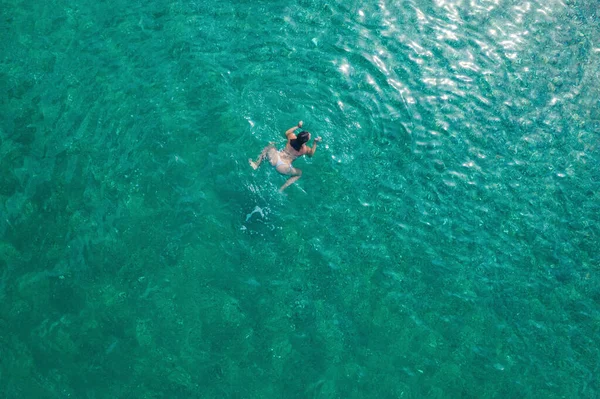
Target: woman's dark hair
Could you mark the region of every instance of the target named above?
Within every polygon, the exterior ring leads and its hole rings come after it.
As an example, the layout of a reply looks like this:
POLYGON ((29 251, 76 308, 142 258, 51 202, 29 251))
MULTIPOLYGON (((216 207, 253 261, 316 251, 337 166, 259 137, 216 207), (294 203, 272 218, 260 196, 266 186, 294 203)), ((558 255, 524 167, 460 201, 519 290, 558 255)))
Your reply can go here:
POLYGON ((302 131, 297 135, 295 139, 290 140, 290 144, 296 151, 300 151, 301 148, 304 143, 308 142, 310 133, 306 131, 302 131))

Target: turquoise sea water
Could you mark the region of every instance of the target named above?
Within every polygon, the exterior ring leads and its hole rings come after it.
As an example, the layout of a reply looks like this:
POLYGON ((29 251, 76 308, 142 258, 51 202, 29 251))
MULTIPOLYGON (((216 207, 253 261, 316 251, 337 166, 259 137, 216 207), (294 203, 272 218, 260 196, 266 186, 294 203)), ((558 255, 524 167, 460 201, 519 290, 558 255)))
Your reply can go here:
POLYGON ((600 218, 599 135, 600 127, 600 22, 597 2, 571 0, 253 1, 1 1, 0 13, 0 378, 1 398, 597 398, 600 394, 600 218), (324 141, 313 158, 295 162, 305 175, 282 196, 276 190, 285 181, 267 164, 255 172, 247 164, 271 140, 284 144, 283 132, 300 120, 324 141))

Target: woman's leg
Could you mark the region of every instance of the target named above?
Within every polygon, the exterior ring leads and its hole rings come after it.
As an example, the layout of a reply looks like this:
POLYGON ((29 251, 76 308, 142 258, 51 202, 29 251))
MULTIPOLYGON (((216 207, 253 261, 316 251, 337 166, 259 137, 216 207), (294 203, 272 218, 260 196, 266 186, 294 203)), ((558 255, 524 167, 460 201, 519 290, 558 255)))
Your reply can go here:
POLYGON ((257 170, 260 165, 265 158, 269 150, 273 148, 273 144, 272 142, 267 146, 265 147, 259 155, 256 161, 253 161, 250 157, 249 162, 250 166, 255 170, 257 170))
POLYGON ((279 192, 282 192, 288 187, 295 182, 301 177, 302 173, 301 169, 292 168, 289 174, 292 176, 285 182, 279 190, 279 192))

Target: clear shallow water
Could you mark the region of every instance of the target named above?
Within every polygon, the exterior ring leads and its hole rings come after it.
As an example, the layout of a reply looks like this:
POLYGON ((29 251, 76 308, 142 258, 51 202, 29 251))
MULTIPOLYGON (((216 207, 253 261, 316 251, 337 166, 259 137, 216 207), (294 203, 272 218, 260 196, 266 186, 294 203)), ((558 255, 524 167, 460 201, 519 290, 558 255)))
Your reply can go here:
POLYGON ((77 398, 133 397, 330 398, 402 397, 593 398, 598 395, 600 294, 599 285, 598 79, 600 50, 597 8, 593 2, 418 1, 365 4, 344 2, 160 3, 2 3, 0 166, 0 391, 4 397, 77 398), (253 173, 246 161, 299 120, 325 140, 313 159, 297 161, 305 176, 282 197, 276 191, 284 180, 267 166, 253 173))

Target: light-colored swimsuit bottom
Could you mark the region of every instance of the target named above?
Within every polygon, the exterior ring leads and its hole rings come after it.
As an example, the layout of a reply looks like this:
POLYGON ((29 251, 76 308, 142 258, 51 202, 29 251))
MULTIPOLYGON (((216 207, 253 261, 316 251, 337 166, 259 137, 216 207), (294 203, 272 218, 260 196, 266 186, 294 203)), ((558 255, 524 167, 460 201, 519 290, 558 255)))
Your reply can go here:
POLYGON ((287 172, 288 173, 292 173, 293 169, 291 163, 286 162, 282 161, 280 156, 278 152, 277 156, 278 156, 275 166, 275 167, 277 170, 279 166, 284 165, 288 167, 289 168, 287 172))

